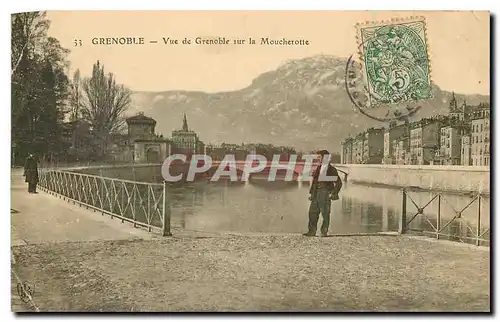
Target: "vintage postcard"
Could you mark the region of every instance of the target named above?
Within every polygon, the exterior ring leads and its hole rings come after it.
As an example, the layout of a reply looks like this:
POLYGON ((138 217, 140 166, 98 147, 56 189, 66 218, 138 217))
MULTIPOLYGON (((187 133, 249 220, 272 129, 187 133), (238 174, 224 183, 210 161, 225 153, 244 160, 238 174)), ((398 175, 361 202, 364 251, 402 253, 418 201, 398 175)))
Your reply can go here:
POLYGON ((397 312, 490 312, 490 168, 491 164, 490 43, 490 13, 486 11, 36 11, 11 14, 11 307, 14 312, 397 312))

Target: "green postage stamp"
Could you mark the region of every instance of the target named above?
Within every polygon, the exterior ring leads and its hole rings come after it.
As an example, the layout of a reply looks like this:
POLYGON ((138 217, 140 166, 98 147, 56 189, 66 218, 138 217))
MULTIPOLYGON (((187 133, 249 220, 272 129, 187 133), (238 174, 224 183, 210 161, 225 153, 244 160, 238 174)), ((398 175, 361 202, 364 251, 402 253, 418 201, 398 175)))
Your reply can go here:
POLYGON ((370 106, 374 107, 381 104, 395 104, 432 98, 432 91, 430 73, 430 64, 426 36, 426 26, 424 18, 413 18, 387 21, 376 23, 357 24, 357 35, 365 81, 366 88, 370 102, 370 106))

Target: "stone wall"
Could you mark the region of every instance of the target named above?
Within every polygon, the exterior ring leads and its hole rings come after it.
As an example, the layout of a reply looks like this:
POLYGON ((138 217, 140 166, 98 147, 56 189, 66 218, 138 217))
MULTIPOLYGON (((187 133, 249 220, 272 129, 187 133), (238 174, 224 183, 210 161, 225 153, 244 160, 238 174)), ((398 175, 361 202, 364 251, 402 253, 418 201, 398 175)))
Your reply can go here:
POLYGON ((408 165, 384 165, 362 164, 340 164, 335 166, 341 170, 348 172, 348 182, 363 184, 386 186, 397 188, 412 187, 424 190, 450 192, 462 193, 467 192, 480 192, 486 194, 490 194, 490 168, 478 166, 450 166, 408 165))

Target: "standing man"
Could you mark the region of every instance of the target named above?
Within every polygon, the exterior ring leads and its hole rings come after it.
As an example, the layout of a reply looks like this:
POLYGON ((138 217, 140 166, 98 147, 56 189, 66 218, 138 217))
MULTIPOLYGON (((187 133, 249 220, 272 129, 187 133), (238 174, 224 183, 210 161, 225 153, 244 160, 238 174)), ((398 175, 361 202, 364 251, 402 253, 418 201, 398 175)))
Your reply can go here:
POLYGON ((330 221, 330 216, 331 200, 338 200, 339 198, 338 194, 342 186, 342 182, 337 171, 330 163, 330 153, 326 150, 317 151, 320 163, 314 172, 312 184, 309 193, 310 193, 309 200, 311 201, 309 211, 309 217, 308 232, 302 235, 307 236, 315 236, 320 212, 321 212, 323 219, 321 230, 321 237, 327 237, 330 221))
POLYGON ((24 172, 23 176, 25 176, 25 180, 28 184, 28 192, 31 193, 37 193, 36 190, 37 183, 39 182, 38 170, 37 166, 37 162, 33 154, 30 153, 25 161, 24 172))

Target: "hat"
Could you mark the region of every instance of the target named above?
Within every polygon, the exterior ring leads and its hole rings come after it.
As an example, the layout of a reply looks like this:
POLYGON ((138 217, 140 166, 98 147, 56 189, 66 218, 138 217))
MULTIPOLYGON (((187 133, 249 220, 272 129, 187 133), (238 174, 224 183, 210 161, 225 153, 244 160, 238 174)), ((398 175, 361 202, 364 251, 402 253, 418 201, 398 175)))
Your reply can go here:
POLYGON ((329 155, 330 153, 326 150, 320 150, 316 152, 318 154, 322 156, 329 155))

